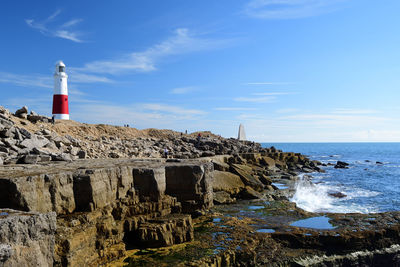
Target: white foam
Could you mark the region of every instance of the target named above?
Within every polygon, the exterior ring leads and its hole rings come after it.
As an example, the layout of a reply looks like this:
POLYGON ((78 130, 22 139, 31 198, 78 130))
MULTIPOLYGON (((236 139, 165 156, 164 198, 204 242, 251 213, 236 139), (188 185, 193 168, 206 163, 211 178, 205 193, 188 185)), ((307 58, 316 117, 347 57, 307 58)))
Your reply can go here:
POLYGON ((380 192, 372 191, 361 189, 355 189, 357 190, 346 193, 349 198, 356 198, 369 197, 373 197, 377 196, 381 194, 380 192))
POLYGON ((316 185, 312 183, 306 179, 300 179, 296 184, 295 189, 295 193, 291 199, 291 201, 296 202, 297 206, 307 211, 312 212, 325 211, 330 210, 333 208, 332 204, 333 200, 327 193, 329 188, 328 186, 321 184, 316 185))
POLYGON ((314 184, 306 177, 301 176, 295 186, 295 193, 290 200, 296 203, 298 207, 310 212, 323 212, 346 213, 370 213, 379 212, 376 209, 355 204, 342 203, 345 200, 360 197, 372 197, 381 193, 360 189, 350 192, 346 192, 342 186, 330 185, 327 183, 314 184), (339 199, 329 195, 329 192, 343 192, 348 197, 339 199))

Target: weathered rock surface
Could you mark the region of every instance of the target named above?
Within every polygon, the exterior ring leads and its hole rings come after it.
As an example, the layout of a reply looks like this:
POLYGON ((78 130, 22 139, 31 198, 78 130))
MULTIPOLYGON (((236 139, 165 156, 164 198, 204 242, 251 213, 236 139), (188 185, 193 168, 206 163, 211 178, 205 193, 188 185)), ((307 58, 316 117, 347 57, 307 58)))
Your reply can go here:
POLYGON ((171 215, 160 218, 150 220, 145 223, 141 224, 137 230, 137 234, 140 240, 143 247, 161 247, 170 246, 174 244, 178 244, 186 242, 192 241, 194 237, 194 230, 192 220, 190 215, 171 215))
POLYGON ((231 195, 235 195, 237 194, 245 188, 245 185, 239 176, 230 172, 222 171, 214 171, 213 190, 214 192, 223 191, 231 195))
POLYGON ((55 237, 56 229, 56 213, 50 213, 45 214, 35 213, 27 213, 3 208, 0 212, 0 266, 8 266, 12 267, 17 266, 53 266, 54 258, 55 237))
MULTIPOLYGON (((179 214, 183 210, 189 211, 209 209, 213 204, 212 185, 213 165, 210 161, 189 160, 178 162, 167 162, 160 160, 106 159, 108 160, 82 160, 69 163, 61 162, 57 164, 42 163, 41 165, 10 165, 0 168, 0 208, 10 208, 31 212, 52 213, 55 227, 55 214, 57 213, 57 232, 52 228, 53 245, 49 246, 52 259, 56 265, 67 266, 93 266, 124 256, 126 246, 166 246, 191 241, 193 237, 193 227, 190 215, 179 214)), ((0 248, 1 258, 7 258, 12 251, 6 245, 0 248)), ((6 239, 4 244, 14 244, 18 241, 6 239)), ((17 232, 26 231, 18 228, 17 232)), ((39 266, 47 266, 46 262, 39 266)), ((6 231, 12 231, 10 227, 6 231)))
POLYGON ((213 172, 213 165, 211 162, 207 162, 200 165, 196 164, 182 166, 178 163, 171 163, 166 166, 166 193, 177 198, 182 204, 183 212, 189 213, 197 210, 208 209, 212 207, 213 203, 212 194, 213 172))

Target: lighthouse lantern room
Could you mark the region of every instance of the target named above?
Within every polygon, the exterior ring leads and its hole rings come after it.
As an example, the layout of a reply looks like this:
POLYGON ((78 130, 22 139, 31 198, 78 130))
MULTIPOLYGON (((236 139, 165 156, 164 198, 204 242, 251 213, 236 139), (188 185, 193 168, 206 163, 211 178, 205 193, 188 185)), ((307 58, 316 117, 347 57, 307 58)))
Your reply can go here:
POLYGON ((56 65, 54 76, 54 84, 53 107, 53 111, 52 113, 56 120, 57 119, 69 120, 68 96, 67 80, 68 76, 65 71, 65 65, 62 61, 58 61, 56 65))

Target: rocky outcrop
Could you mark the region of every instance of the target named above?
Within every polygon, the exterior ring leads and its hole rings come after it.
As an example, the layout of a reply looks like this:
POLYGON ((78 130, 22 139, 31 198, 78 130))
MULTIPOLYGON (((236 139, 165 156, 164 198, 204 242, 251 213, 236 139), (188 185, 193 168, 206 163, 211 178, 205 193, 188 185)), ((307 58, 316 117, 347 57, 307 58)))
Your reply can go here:
MULTIPOLYGON (((94 266, 123 256, 127 246, 139 247, 148 246, 152 247, 167 246, 193 240, 193 223, 190 215, 181 213, 191 213, 197 210, 205 210, 211 208, 213 204, 212 186, 213 164, 207 161, 189 160, 178 162, 167 162, 160 160, 136 160, 109 159, 105 160, 82 160, 69 163, 43 163, 39 165, 11 165, 0 168, 0 208, 11 208, 28 212, 51 213, 53 220, 49 232, 54 244, 48 247, 52 258, 48 261, 60 266, 94 266), (55 228, 55 217, 57 213, 57 232, 55 228)), ((0 250, 2 259, 11 253, 7 246, 1 246, 0 250)), ((6 239, 5 244, 18 244, 17 240, 6 239)), ((0 225, 7 223, 0 213, 0 225)), ((10 227, 4 231, 13 231, 10 227)), ((17 232, 26 230, 17 228, 17 232)))
POLYGON ((349 163, 348 163, 341 161, 337 161, 336 165, 333 167, 337 169, 339 168, 342 169, 348 169, 349 163))
POLYGON ((22 266, 53 266, 54 258, 55 237, 56 229, 56 213, 39 214, 41 213, 24 212, 7 209, 2 209, 0 212, 0 265, 5 267, 22 266))

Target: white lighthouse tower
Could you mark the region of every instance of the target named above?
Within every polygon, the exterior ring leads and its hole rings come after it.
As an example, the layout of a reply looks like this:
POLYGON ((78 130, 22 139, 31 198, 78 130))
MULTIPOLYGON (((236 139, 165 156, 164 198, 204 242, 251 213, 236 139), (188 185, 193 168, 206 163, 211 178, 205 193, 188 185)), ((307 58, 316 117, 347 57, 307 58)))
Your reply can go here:
POLYGON ((67 80, 68 76, 65 72, 65 64, 61 61, 57 61, 54 76, 54 87, 53 104, 53 108, 52 113, 55 118, 56 119, 69 120, 68 96, 67 80))

